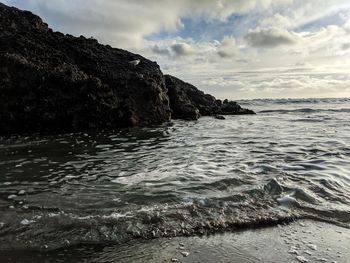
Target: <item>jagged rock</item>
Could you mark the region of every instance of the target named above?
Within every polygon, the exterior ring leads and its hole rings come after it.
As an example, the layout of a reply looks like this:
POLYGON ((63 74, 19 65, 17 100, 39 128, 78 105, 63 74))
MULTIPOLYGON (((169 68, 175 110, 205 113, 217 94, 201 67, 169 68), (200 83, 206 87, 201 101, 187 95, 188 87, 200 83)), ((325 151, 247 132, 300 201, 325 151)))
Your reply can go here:
POLYGON ((224 100, 220 108, 219 113, 225 115, 232 115, 249 114, 256 114, 251 110, 242 108, 237 102, 232 101, 224 100))
POLYGON ((179 79, 170 75, 165 75, 166 85, 168 89, 168 93, 170 102, 170 106, 172 110, 173 114, 173 118, 180 119, 188 119, 195 120, 202 116, 228 115, 247 114, 255 114, 253 111, 246 109, 241 108, 241 106, 235 102, 226 100, 222 101, 217 99, 213 96, 205 93, 199 90, 194 86, 179 79))
POLYGON ((23 11, 0 3, 0 134, 17 133, 74 131, 92 128, 111 128, 160 124, 170 120, 172 111, 173 118, 191 120, 196 120, 202 115, 233 114, 245 114, 254 112, 243 109, 236 103, 225 101, 224 103, 212 96, 204 93, 192 85, 168 75, 164 76, 156 62, 151 61, 139 55, 123 50, 100 44, 93 38, 88 39, 82 36, 76 37, 52 31, 39 17, 27 11, 23 11))
POLYGON ((124 50, 113 48, 99 44, 96 40, 83 37, 75 37, 52 31, 40 18, 29 12, 8 7, 0 2, 0 133, 56 131, 79 130, 91 128, 118 127, 141 125, 159 124, 170 120, 171 115, 164 77, 157 64, 142 57, 124 50), (136 67, 129 62, 137 59, 141 61, 136 67))

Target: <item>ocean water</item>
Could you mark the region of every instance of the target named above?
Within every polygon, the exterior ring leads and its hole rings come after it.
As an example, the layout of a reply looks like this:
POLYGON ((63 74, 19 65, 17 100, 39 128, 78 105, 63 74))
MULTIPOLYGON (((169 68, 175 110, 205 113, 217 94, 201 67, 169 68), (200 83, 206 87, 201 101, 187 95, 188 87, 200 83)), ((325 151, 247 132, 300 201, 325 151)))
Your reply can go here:
POLYGON ((80 244, 118 244, 137 238, 150 238, 199 235, 229 231, 302 219, 314 219, 350 228, 350 99, 305 99, 301 100, 248 100, 239 102, 242 106, 255 110, 258 115, 248 116, 227 116, 225 121, 205 116, 198 121, 175 121, 166 125, 148 128, 136 128, 111 131, 91 132, 45 136, 41 135, 2 137, 0 141, 0 249, 55 249, 80 244))

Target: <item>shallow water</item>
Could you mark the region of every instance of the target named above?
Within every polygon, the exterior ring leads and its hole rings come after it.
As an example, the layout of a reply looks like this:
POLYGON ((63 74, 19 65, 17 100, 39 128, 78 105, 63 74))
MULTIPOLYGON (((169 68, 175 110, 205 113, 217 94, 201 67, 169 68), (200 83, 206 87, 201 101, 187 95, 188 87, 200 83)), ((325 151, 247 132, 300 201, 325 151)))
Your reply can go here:
POLYGON ((100 244, 124 242, 137 237, 147 238, 205 234, 292 220, 298 218, 312 218, 350 227, 350 99, 345 99, 317 100, 265 100, 241 101, 242 106, 255 110, 259 114, 252 116, 227 116, 226 121, 207 117, 192 122, 178 121, 159 127, 127 129, 115 131, 92 132, 46 136, 1 137, 0 148, 0 249, 40 248, 45 249, 59 248, 82 243, 95 243, 100 244))

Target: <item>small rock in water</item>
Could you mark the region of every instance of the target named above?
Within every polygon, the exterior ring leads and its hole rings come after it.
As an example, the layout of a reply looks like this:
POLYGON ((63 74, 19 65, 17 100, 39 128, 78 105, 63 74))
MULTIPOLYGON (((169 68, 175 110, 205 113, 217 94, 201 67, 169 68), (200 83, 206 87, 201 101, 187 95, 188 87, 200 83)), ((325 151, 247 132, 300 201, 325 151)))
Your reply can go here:
POLYGON ((184 252, 186 251, 180 253, 185 257, 188 257, 190 253, 188 252, 184 252))
POLYGON ((297 261, 298 261, 302 263, 306 263, 310 261, 305 258, 301 256, 298 256, 296 257, 297 261))
POLYGON ((215 119, 224 120, 226 119, 224 116, 220 115, 215 115, 214 117, 215 119))
POLYGON ((25 190, 20 190, 18 193, 18 195, 24 195, 26 193, 25 190))
POLYGON ((313 254, 309 251, 307 249, 304 253, 310 256, 313 254))
POLYGON ((309 244, 307 245, 310 249, 314 250, 317 250, 317 246, 313 244, 309 244))
POLYGON ((178 259, 174 258, 173 259, 172 257, 171 262, 178 262, 178 259))
POLYGON ((186 248, 182 246, 179 247, 180 250, 184 250, 186 248))
POLYGON ((287 252, 291 254, 299 255, 299 252, 298 251, 294 249, 291 249, 287 252))
POLYGON ((320 258, 316 260, 319 260, 317 261, 323 262, 327 262, 328 260, 324 258, 320 258))

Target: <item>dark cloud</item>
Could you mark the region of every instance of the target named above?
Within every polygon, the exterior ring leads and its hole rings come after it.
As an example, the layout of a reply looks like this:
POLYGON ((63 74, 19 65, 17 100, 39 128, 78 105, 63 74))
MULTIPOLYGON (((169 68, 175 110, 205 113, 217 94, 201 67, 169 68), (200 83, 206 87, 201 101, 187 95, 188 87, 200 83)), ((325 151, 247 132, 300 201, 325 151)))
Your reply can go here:
POLYGON ((171 46, 171 49, 176 56, 187 56, 192 55, 196 52, 194 50, 189 44, 185 43, 176 43, 171 46))
POLYGON ((265 30, 260 30, 249 32, 245 37, 246 41, 252 46, 254 47, 271 48, 277 47, 283 45, 291 45, 296 43, 297 41, 297 37, 289 32, 284 30, 272 29, 263 29, 265 30))
POLYGON ((220 50, 217 52, 220 57, 223 58, 230 58, 234 56, 235 54, 229 51, 225 50, 220 50))
POLYGON ((171 54, 168 48, 164 48, 157 46, 159 45, 154 45, 152 48, 152 52, 159 55, 170 56, 171 54))

